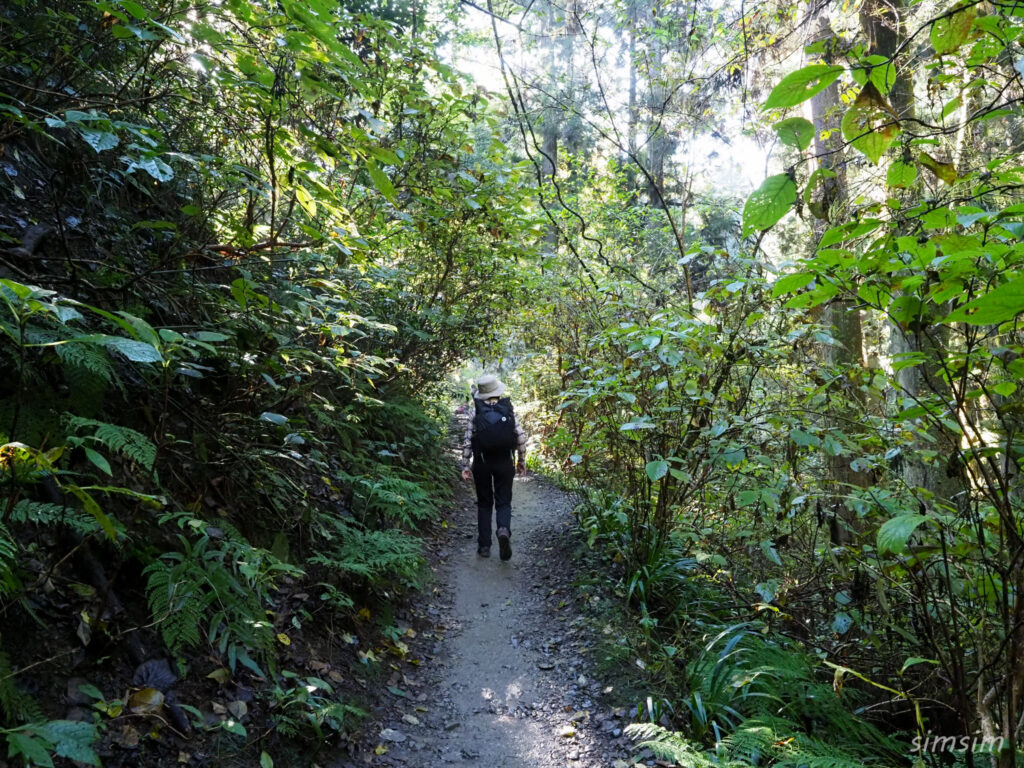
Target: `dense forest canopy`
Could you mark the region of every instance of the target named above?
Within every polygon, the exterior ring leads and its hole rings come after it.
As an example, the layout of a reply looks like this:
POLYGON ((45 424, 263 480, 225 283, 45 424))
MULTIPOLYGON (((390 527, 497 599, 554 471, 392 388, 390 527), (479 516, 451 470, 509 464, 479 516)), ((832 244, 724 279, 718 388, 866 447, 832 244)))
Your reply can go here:
MULTIPOLYGON (((11 0, 0 11, 0 597, 0 712, 11 759, 42 766, 65 757, 97 765, 118 707, 141 713, 168 689, 144 675, 123 702, 94 690, 93 717, 65 720, 45 706, 67 656, 117 649, 112 674, 132 679, 156 646, 174 660, 166 674, 212 686, 249 674, 283 742, 255 745, 227 714, 214 730, 241 758, 283 764, 358 724, 359 707, 314 674, 293 672, 290 633, 340 654, 372 610, 422 582, 420 532, 445 502, 454 468, 438 458, 452 404, 463 394, 458 371, 481 361, 500 365, 527 398, 535 466, 579 492, 578 523, 636 621, 608 650, 608 664, 642 668, 634 734, 657 754, 685 765, 1017 765, 1024 722, 1023 490, 1024 165, 1024 8, 1006 0, 836 3, 406 2, 107 0, 47 3, 11 0), (49 643, 12 643, 13 626, 49 643)), ((170 703, 171 718, 185 730, 196 713, 170 703)))

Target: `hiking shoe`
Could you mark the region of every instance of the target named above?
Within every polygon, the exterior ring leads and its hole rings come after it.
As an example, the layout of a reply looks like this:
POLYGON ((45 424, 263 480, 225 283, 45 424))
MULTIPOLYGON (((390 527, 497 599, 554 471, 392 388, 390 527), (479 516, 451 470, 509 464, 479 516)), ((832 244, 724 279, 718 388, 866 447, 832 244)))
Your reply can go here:
POLYGON ((488 558, 490 557, 490 546, 479 546, 477 553, 479 557, 488 558))
POLYGON ((497 536, 499 545, 500 559, 506 561, 510 559, 512 554, 510 543, 510 532, 507 528, 502 528, 497 531, 497 536))

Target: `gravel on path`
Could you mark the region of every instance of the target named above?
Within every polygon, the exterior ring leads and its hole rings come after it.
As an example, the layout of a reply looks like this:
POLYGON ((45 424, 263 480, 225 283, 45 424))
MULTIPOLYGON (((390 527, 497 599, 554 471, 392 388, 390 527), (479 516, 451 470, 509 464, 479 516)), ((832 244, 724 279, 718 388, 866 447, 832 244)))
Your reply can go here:
POLYGON ((360 754, 333 764, 332 768, 419 766, 489 766, 495 768, 623 768, 634 764, 628 738, 621 732, 630 719, 622 704, 615 706, 612 688, 594 677, 592 652, 598 643, 584 610, 582 594, 575 587, 577 541, 572 532, 572 497, 532 474, 514 481, 511 561, 501 562, 495 546, 491 559, 476 555, 476 512, 471 487, 460 491, 448 526, 431 546, 437 580, 433 594, 423 593, 421 604, 412 608, 420 628, 407 659, 382 680, 381 703, 364 732, 371 741, 360 754))

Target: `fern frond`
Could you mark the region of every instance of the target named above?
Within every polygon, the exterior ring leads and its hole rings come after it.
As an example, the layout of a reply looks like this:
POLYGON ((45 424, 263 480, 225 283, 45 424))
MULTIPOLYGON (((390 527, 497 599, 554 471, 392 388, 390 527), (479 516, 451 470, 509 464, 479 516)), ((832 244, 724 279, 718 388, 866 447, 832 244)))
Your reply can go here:
MULTIPOLYGON (((54 349, 65 366, 66 373, 75 369, 87 373, 88 377, 109 384, 113 381, 114 371, 104 348, 94 344, 78 343, 58 344, 54 349)), ((80 384, 87 384, 86 380, 81 377, 75 377, 80 384)))
POLYGON ((15 504, 9 519, 13 522, 20 523, 29 523, 47 526, 65 524, 80 534, 87 535, 99 532, 101 528, 95 517, 83 512, 75 507, 43 502, 37 502, 24 499, 15 504))
POLYGON ((84 431, 91 432, 88 436, 110 450, 120 454, 126 458, 139 464, 148 470, 152 469, 156 459, 157 450, 155 445, 145 436, 133 429, 83 417, 71 416, 68 420, 68 430, 75 435, 84 431))
POLYGON ((373 587, 390 580, 397 580, 409 585, 415 584, 423 563, 419 540, 393 529, 379 531, 365 529, 354 523, 330 517, 320 532, 324 540, 319 552, 307 561, 311 564, 324 566, 333 572, 366 579, 373 587))
POLYGON ((20 583, 15 571, 18 548, 17 543, 4 525, 0 523, 0 597, 5 597, 19 591, 20 583))
POLYGON ((179 654, 185 649, 198 645, 201 639, 200 628, 212 598, 204 591, 206 576, 202 569, 193 563, 183 560, 175 563, 157 559, 143 570, 147 578, 147 593, 150 610, 166 645, 174 654, 179 654))
POLYGON ((0 708, 4 715, 6 725, 42 720, 43 716, 41 709, 34 698, 25 694, 17 688, 15 672, 12 667, 10 657, 4 650, 0 648, 0 708))
POLYGON ((680 734, 653 723, 637 723, 626 726, 627 735, 638 741, 637 747, 649 749, 657 758, 671 761, 687 768, 721 768, 732 764, 726 763, 702 751, 699 746, 693 745, 680 734))

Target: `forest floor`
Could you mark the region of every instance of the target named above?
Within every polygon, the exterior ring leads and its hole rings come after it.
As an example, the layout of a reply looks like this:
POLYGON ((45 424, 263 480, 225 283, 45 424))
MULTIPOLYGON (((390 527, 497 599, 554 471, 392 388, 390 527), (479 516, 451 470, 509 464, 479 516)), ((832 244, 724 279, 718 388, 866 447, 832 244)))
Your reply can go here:
POLYGON ((491 558, 477 557, 475 501, 469 484, 459 490, 448 523, 430 545, 435 582, 408 611, 410 653, 381 680, 381 698, 363 732, 367 741, 357 754, 329 763, 332 768, 354 768, 358 766, 494 766, 498 768, 621 768, 635 764, 629 740, 622 730, 630 722, 629 699, 596 672, 598 648, 611 639, 591 606, 599 601, 592 590, 580 590, 578 583, 588 557, 573 526, 571 496, 532 474, 516 479, 513 498, 512 560, 501 562, 495 544, 491 558))

